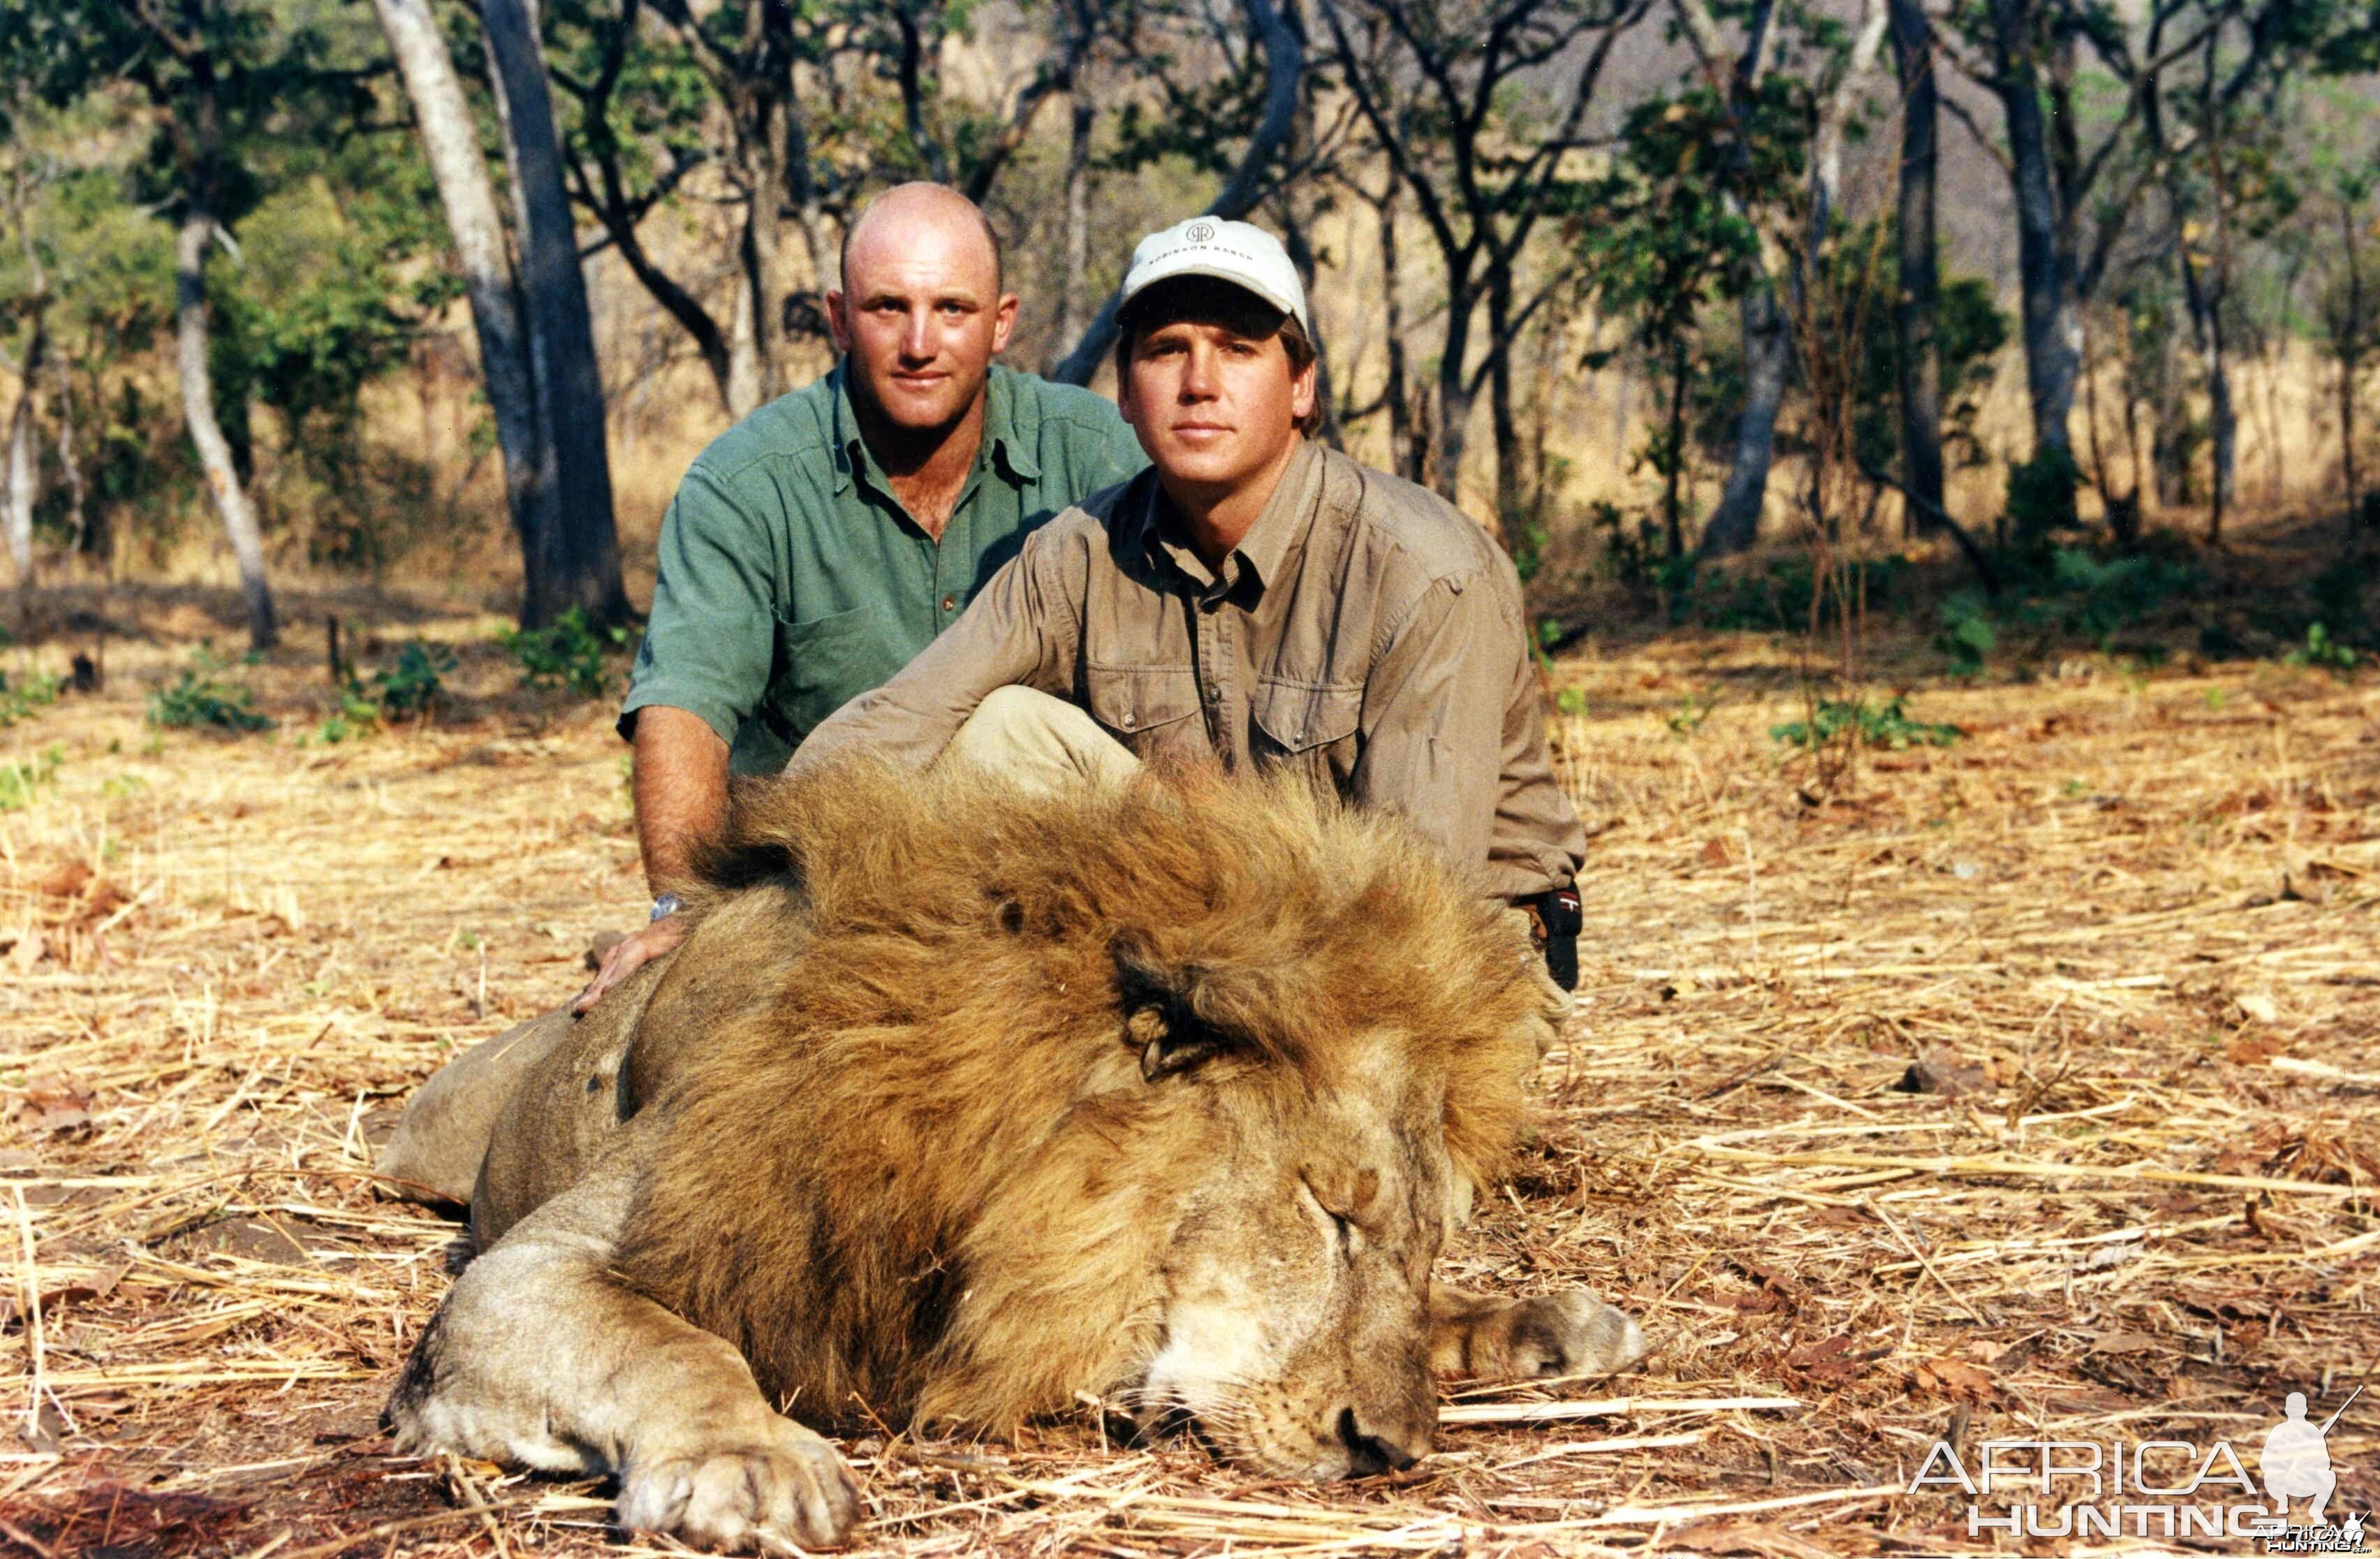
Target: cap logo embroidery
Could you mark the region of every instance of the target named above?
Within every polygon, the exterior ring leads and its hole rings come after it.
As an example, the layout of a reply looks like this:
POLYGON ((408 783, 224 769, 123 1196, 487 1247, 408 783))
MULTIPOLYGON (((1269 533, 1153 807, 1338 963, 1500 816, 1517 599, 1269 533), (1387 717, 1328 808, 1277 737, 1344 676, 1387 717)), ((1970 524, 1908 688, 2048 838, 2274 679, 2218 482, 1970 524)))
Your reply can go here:
POLYGON ((1216 235, 1213 225, 1206 222, 1196 222, 1184 228, 1183 238, 1186 243, 1200 244, 1211 241, 1216 235))

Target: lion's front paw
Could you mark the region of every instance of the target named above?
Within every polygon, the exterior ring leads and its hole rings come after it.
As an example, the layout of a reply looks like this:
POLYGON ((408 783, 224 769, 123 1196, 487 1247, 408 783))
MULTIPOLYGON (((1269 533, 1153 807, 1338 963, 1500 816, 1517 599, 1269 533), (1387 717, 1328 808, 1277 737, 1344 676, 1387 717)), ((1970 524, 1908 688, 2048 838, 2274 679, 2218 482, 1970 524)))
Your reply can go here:
POLYGON ((1581 1288, 1520 1301, 1511 1314, 1506 1343, 1506 1378, 1533 1378, 1601 1374, 1618 1371, 1643 1357, 1648 1348, 1637 1321, 1581 1288))
POLYGON ((1434 1299, 1433 1364, 1443 1372, 1493 1380, 1542 1378, 1612 1373, 1634 1362, 1648 1350, 1635 1321, 1580 1288, 1516 1301, 1500 1301, 1440 1288, 1434 1299))
POLYGON ((859 1517, 858 1486, 832 1444, 815 1432, 772 1414, 766 1428, 757 1433, 729 1434, 662 1448, 654 1455, 632 1455, 623 1475, 615 1518, 623 1529, 664 1532, 689 1543, 728 1552, 787 1553, 796 1547, 833 1546, 841 1542, 859 1517))

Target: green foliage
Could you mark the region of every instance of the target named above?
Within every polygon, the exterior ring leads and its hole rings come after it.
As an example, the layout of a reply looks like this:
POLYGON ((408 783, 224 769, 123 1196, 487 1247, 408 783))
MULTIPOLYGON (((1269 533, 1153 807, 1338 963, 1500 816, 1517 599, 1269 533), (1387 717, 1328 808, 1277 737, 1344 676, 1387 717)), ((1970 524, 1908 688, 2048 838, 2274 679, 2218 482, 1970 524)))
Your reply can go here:
POLYGON ((1963 590, 1942 602, 1933 645, 1945 656, 1954 676, 1979 676, 2005 627, 2022 627, 2050 635, 2084 638, 2103 652, 2111 648, 2120 635, 2204 585, 2204 574, 2189 562, 2147 552, 2108 556, 2081 547, 2060 547, 2012 564, 2007 588, 1996 598, 1963 590))
POLYGON ((617 626, 600 630, 590 627, 581 612, 575 607, 564 612, 555 622, 540 629, 504 630, 498 640, 523 670, 525 683, 535 688, 565 688, 583 698, 601 698, 611 691, 613 675, 606 664, 607 655, 625 652, 628 639, 627 629, 617 626))
POLYGON ((2050 448, 2010 470, 2007 512, 2010 529, 2021 548, 2039 545, 2055 533, 2073 530, 2080 525, 2074 502, 2081 476, 2070 453, 2050 448))
POLYGON ((1964 733, 1955 725, 1921 723, 1907 717, 1901 698, 1897 697, 1879 707, 1864 700, 1821 700, 1809 719, 1773 725, 1769 731, 1773 741, 1812 751, 1840 742, 1900 751, 1913 746, 1947 747, 1962 738, 1964 733))
POLYGON ((1699 693, 1691 691, 1682 694, 1673 712, 1666 717, 1665 724, 1673 736, 1682 741, 1691 739, 1697 733, 1718 705, 1719 689, 1713 688, 1699 693))
POLYGON ((2037 603, 2059 630, 2089 637, 2100 650, 2108 649, 2116 635, 2204 582, 2200 571, 2188 565, 2146 554, 2106 558, 2081 548, 2060 548, 2048 554, 2049 571, 2037 603))
POLYGON ((26 674, 13 681, 4 673, 0 673, 0 729, 31 717, 36 711, 55 702, 61 685, 58 677, 39 673, 26 674))
POLYGON ((444 691, 443 675, 455 669, 455 658, 451 651, 417 641, 405 644, 393 661, 380 668, 374 676, 370 707, 392 717, 408 716, 429 717, 444 691))
POLYGON ((1939 611, 1939 627, 1933 643, 1950 662, 1953 675, 1969 677, 1979 676, 1998 642, 1985 599, 1976 591, 1961 591, 1944 600, 1939 611))
POLYGON ((0 762, 0 812, 24 809, 33 803, 38 789, 54 782, 55 774, 64 763, 63 748, 52 744, 29 761, 0 762))
POLYGON ((252 709, 250 690, 217 680, 214 674, 225 668, 208 650, 198 650, 175 683, 153 693, 147 705, 147 721, 159 728, 212 728, 239 733, 269 728, 273 721, 252 709))
POLYGON ((2339 672, 2351 671, 2359 663, 2359 656, 2354 649, 2334 639, 2324 623, 2316 621, 2308 627, 2304 644, 2289 652, 2285 657, 2286 663, 2293 666, 2320 668, 2339 672))

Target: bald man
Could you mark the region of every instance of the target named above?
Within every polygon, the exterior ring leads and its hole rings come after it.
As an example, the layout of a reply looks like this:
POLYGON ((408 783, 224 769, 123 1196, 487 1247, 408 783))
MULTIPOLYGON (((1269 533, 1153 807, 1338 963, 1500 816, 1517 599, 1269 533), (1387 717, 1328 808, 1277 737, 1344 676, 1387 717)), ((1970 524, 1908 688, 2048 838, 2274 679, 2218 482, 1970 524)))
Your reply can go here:
POLYGON ((994 365, 1014 327, 1019 300, 1004 290, 997 239, 976 206, 944 187, 912 183, 885 192, 851 225, 842 255, 842 286, 825 297, 838 365, 822 379, 753 412, 706 448, 688 469, 662 524, 655 599, 618 727, 634 745, 634 798, 644 868, 655 898, 650 924, 608 951, 596 979, 574 1004, 477 1046, 418 1090, 378 1165, 397 1191, 425 1200, 468 1201, 496 1121, 521 1073, 608 990, 680 939, 673 890, 686 883, 692 846, 721 823, 730 773, 774 773, 830 713, 890 678, 963 614, 978 591, 1044 521, 1147 465, 1135 438, 1107 399, 994 365))
POLYGON ((619 726, 635 746, 635 801, 643 864, 654 898, 653 925, 612 951, 578 1010, 676 937, 665 921, 686 880, 691 846, 720 824, 729 774, 777 772, 810 730, 844 703, 889 679, 964 612, 978 590, 1044 520, 1146 466, 1135 438, 1105 398, 993 365, 1014 324, 1019 300, 1004 290, 998 241, 978 208, 947 187, 909 183, 880 196, 850 227, 842 254, 843 286, 826 293, 826 313, 840 362, 825 378, 756 411, 708 447, 686 473, 663 524, 654 604, 619 726))

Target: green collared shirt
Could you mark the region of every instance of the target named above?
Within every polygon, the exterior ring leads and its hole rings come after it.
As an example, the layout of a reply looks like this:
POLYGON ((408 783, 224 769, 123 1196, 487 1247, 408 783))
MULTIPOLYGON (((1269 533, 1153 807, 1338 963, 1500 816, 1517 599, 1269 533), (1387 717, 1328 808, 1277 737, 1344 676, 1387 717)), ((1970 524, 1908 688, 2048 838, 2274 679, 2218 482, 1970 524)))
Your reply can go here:
POLYGON ((981 450, 938 544, 905 512, 858 431, 841 366, 820 380, 755 411, 707 447, 688 469, 662 523, 654 602, 619 724, 629 737, 637 710, 657 704, 692 712, 731 744, 731 768, 737 773, 773 773, 836 707, 888 680, 964 613, 975 594, 1046 519, 1147 465, 1136 441, 1107 399, 995 365, 990 371, 981 450))

